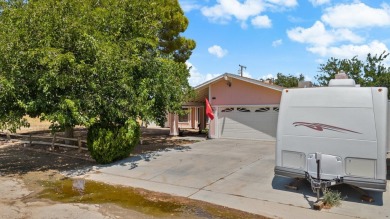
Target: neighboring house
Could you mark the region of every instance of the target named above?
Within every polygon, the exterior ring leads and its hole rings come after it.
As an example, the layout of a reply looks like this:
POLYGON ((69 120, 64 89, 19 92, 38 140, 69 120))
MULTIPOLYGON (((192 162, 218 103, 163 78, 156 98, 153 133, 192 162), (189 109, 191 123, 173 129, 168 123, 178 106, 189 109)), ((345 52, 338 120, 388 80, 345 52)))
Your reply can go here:
POLYGON ((178 135, 178 129, 184 129, 188 128, 199 129, 209 128, 209 138, 216 138, 254 139, 275 140, 279 105, 281 98, 282 87, 233 74, 226 73, 193 88, 197 94, 195 99, 190 102, 183 104, 183 109, 188 110, 188 114, 181 116, 169 114, 166 126, 171 128, 170 135, 178 135), (205 98, 208 98, 214 113, 214 120, 208 119, 205 115, 205 98))

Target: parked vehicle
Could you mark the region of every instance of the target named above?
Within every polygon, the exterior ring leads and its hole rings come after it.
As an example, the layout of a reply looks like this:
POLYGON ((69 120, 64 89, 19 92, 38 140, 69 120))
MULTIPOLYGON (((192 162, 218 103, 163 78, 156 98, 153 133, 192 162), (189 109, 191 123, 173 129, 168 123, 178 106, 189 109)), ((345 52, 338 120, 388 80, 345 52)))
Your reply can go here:
POLYGON ((387 146, 387 153, 389 158, 390 154, 390 99, 388 102, 388 114, 387 118, 388 122, 387 120, 388 128, 388 136, 386 137, 388 137, 387 141, 388 139, 387 146))
POLYGON ((388 149, 388 89, 384 87, 357 87, 352 79, 332 79, 328 87, 285 89, 283 92, 280 106, 277 133, 275 175, 294 178, 305 178, 311 182, 313 191, 325 188, 340 183, 350 184, 367 190, 386 191, 386 158, 388 149))

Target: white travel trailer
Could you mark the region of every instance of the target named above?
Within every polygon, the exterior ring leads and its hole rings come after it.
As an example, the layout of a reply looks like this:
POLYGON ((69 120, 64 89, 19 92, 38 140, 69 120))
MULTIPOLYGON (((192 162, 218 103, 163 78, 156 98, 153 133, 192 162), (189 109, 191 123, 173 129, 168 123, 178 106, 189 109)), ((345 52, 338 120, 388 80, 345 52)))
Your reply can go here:
POLYGON ((341 183, 350 184, 364 189, 376 191, 386 191, 386 154, 388 150, 387 129, 388 100, 387 96, 388 92, 387 88, 381 87, 357 87, 352 79, 334 79, 329 82, 329 87, 287 89, 283 91, 280 107, 277 131, 276 156, 275 175, 294 178, 307 178, 311 183, 313 191, 341 183))

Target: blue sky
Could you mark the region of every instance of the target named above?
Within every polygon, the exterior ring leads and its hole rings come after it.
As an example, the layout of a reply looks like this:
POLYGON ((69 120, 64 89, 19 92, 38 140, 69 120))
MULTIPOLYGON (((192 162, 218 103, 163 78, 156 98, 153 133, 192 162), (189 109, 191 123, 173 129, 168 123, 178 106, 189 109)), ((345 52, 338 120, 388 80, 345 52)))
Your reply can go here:
MULTIPOLYGON (((247 67, 244 72, 245 76, 256 79, 275 76, 279 72, 285 74, 297 75, 302 74, 309 80, 315 82, 314 76, 318 74, 318 67, 331 57, 340 58, 350 58, 357 56, 364 61, 368 53, 379 54, 390 49, 390 2, 373 0, 360 1, 352 0, 242 0, 179 0, 181 6, 189 20, 189 26, 183 35, 196 41, 197 46, 187 64, 192 67, 189 82, 194 86, 226 72, 238 74, 239 64, 247 67)), ((388 59, 386 64, 390 63, 388 59)))

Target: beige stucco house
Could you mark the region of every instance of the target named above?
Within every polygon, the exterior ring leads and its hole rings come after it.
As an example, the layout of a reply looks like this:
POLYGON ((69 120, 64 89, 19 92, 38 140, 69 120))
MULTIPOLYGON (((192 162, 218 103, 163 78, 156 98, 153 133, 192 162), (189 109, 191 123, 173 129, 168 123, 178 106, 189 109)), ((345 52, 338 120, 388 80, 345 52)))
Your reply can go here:
POLYGON ((196 98, 189 102, 183 104, 183 109, 188 110, 188 114, 181 116, 169 114, 166 127, 170 127, 170 135, 179 135, 178 129, 185 129, 189 128, 194 129, 202 129, 209 128, 209 138, 259 139, 268 140, 274 140, 276 136, 276 132, 279 104, 281 99, 282 87, 257 80, 228 73, 224 74, 195 87, 196 94, 196 98), (207 97, 213 109, 215 119, 211 120, 205 116, 205 99, 207 97))

